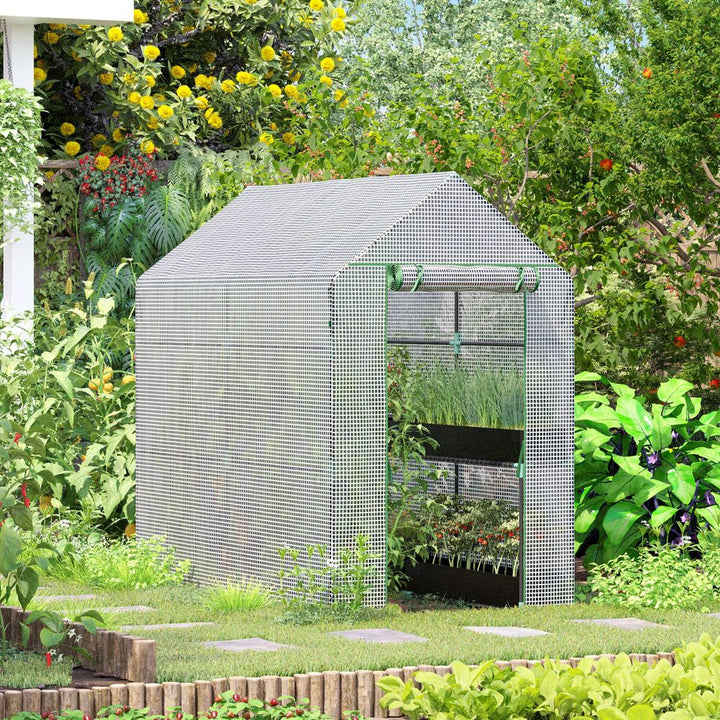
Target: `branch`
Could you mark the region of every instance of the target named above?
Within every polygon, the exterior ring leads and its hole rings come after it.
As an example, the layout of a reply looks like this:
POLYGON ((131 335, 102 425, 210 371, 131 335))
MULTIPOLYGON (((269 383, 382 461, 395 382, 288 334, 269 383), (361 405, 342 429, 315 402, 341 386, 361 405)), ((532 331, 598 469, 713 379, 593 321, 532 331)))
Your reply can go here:
POLYGON ((517 192, 510 200, 510 207, 514 216, 515 207, 524 192, 530 171, 529 168, 529 144, 531 135, 540 122, 550 114, 551 110, 548 110, 535 121, 530 127, 525 135, 524 146, 524 173, 523 178, 517 192))
POLYGON ((575 301, 574 306, 576 310, 598 300, 600 296, 594 295, 590 296, 581 300, 575 301))
POLYGON ((720 183, 710 170, 705 158, 701 158, 701 165, 706 176, 711 183, 714 187, 720 190, 720 183))

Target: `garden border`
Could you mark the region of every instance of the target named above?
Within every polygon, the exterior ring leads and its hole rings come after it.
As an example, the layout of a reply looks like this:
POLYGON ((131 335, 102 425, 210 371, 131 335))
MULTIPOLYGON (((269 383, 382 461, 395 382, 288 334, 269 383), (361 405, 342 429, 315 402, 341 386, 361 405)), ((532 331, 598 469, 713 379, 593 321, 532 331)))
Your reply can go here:
MULTIPOLYGON (((67 655, 77 655, 77 648, 85 650, 89 656, 80 656, 78 660, 81 667, 101 674, 141 683, 152 682, 156 676, 156 641, 110 630, 100 629, 94 634, 89 633, 80 622, 72 622, 67 624, 81 639, 77 645, 72 638, 68 638, 58 647, 58 652, 67 655)), ((31 614, 17 607, 0 606, 0 616, 6 631, 6 637, 9 645, 21 646, 22 641, 20 624, 31 614)), ((41 623, 37 620, 31 626, 27 649, 34 651, 44 650, 40 640, 41 623)), ((0 718, 4 716, 0 710, 0 718)))
MULTIPOLYGON (((152 715, 168 715, 169 709, 179 707, 184 712, 197 716, 209 708, 218 694, 230 690, 244 696, 268 700, 284 695, 309 699, 310 705, 316 707, 337 720, 342 720, 344 712, 355 710, 367 718, 403 717, 399 710, 388 711, 381 708, 379 702, 383 693, 377 689, 376 680, 386 676, 393 676, 408 681, 417 670, 445 675, 451 672, 450 666, 419 665, 383 670, 336 671, 312 672, 286 677, 275 676, 218 678, 211 681, 148 683, 134 682, 87 689, 64 688, 49 690, 32 689, 22 690, 10 690, 0 693, 0 720, 22 711, 41 713, 61 710, 79 710, 93 717, 104 706, 120 704, 136 709, 147 707, 152 715)), ((653 664, 663 658, 675 664, 675 652, 661 652, 653 654, 628 654, 633 663, 646 662, 653 664)), ((500 668, 531 667, 544 661, 515 659, 508 661, 495 661, 500 668)), ((616 659, 616 654, 586 655, 595 661, 601 658, 616 659)), ((571 658, 560 661, 575 667, 582 658, 571 658)))

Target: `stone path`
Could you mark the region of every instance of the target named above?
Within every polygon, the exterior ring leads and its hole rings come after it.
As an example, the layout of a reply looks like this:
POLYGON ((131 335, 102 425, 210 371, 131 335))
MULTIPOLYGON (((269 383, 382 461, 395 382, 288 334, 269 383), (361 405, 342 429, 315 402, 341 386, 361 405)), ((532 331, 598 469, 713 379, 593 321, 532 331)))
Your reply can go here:
POLYGON ((261 638, 245 638, 241 639, 228 641, 210 641, 201 643, 206 647, 215 648, 233 652, 254 651, 276 651, 282 649, 292 648, 293 646, 272 642, 261 638))
POLYGON ((123 631, 136 630, 147 630, 170 629, 178 629, 202 626, 210 626, 216 624, 212 622, 182 622, 178 623, 145 624, 124 625, 119 627, 123 631))
POLYGON ((592 619, 580 619, 570 620, 574 623, 604 625, 620 629, 633 631, 654 628, 668 628, 669 626, 646 621, 638 618, 628 617, 630 618, 614 618, 592 619))
POLYGON ((361 641, 373 643, 395 643, 418 642, 427 642, 427 638, 411 634, 385 628, 373 628, 371 629, 363 629, 331 632, 326 634, 333 636, 339 636, 352 641, 361 641))
POLYGON ((483 634, 489 634, 514 638, 525 637, 542 636, 548 634, 544 631, 529 628, 510 626, 465 626, 464 629, 483 634))
POLYGON ((79 595, 56 595, 38 596, 35 598, 39 601, 61 602, 66 601, 83 601, 95 599, 95 594, 81 594, 79 595))
POLYGON ((141 605, 136 605, 132 606, 121 606, 105 607, 100 610, 101 613, 120 613, 143 612, 152 612, 156 610, 156 609, 149 606, 141 605))

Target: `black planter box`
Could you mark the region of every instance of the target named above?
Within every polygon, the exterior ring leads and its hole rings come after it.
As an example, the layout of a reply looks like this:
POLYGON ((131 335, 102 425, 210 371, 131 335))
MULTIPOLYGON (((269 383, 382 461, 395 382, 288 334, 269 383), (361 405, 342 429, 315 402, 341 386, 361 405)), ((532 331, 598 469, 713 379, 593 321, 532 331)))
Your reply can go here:
POLYGON ((458 460, 512 463, 517 463, 520 456, 524 434, 524 430, 431 424, 425 425, 433 439, 437 441, 439 447, 427 450, 427 457, 438 460, 458 460))
POLYGON ((418 562, 413 568, 407 563, 403 571, 410 577, 405 589, 420 594, 433 594, 452 599, 460 599, 470 602, 500 607, 519 605, 520 597, 520 578, 516 576, 451 567, 449 565, 418 562))

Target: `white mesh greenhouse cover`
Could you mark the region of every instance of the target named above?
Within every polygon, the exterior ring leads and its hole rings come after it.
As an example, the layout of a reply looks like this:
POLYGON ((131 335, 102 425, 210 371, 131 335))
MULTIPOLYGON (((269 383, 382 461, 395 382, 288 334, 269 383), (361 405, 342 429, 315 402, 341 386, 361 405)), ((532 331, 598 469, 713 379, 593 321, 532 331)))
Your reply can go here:
MULTIPOLYGON (((194 580, 203 581, 250 578, 275 586, 283 564, 277 548, 325 544, 329 562, 339 564, 343 549, 353 548, 357 534, 368 535, 374 559, 368 605, 385 603, 386 363, 386 335, 390 321, 413 324, 412 313, 438 309, 415 299, 442 298, 443 293, 387 292, 388 265, 405 268, 404 290, 444 289, 485 283, 509 314, 508 331, 524 341, 524 348, 512 355, 512 363, 523 365, 526 386, 525 475, 522 493, 522 601, 536 604, 573 602, 573 291, 571 278, 455 173, 441 173, 250 188, 141 277, 137 289, 137 523, 139 536, 165 535, 181 557, 192 560, 194 580)), ((502 351, 484 355, 484 362, 506 364, 510 355, 502 351)), ((505 321, 491 331, 502 335, 505 321)), ((483 337, 482 312, 477 335, 483 337)))

